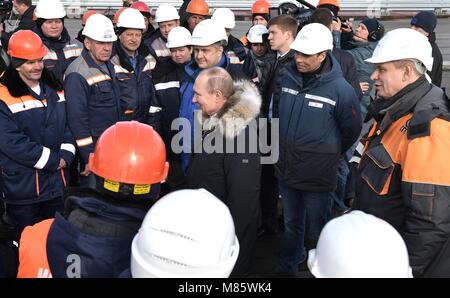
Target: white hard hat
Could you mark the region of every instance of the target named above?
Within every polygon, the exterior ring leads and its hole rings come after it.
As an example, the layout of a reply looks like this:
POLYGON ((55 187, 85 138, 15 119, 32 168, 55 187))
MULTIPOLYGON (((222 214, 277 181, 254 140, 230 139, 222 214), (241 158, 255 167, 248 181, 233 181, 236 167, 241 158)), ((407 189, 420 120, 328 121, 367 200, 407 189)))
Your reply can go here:
POLYGON ((66 16, 66 12, 64 8, 64 5, 58 0, 40 0, 37 4, 35 10, 34 9, 34 14, 36 18, 47 19, 58 19, 63 18, 66 16))
POLYGON ((159 23, 162 22, 174 20, 179 20, 180 18, 178 13, 175 7, 169 4, 161 4, 157 9, 155 15, 155 22, 159 23))
POLYGON ((127 9, 123 10, 119 16, 118 21, 116 25, 117 27, 133 29, 142 29, 142 30, 146 28, 145 24, 145 20, 141 12, 136 9, 132 8, 125 8, 127 9))
POLYGON ((264 34, 268 34, 268 30, 265 25, 258 24, 251 27, 247 35, 247 40, 251 43, 263 43, 263 36, 264 34))
POLYGON ((191 34, 189 30, 183 27, 179 26, 174 28, 169 32, 167 40, 168 41, 166 45, 169 48, 176 48, 180 47, 189 46, 191 43, 191 34))
POLYGON ((235 16, 234 14, 230 9, 226 8, 217 8, 214 12, 211 18, 214 21, 216 21, 220 23, 227 29, 233 29, 235 26, 235 16))
POLYGON ((192 35, 191 44, 195 46, 208 46, 220 41, 227 41, 228 39, 225 29, 222 25, 217 23, 210 19, 207 19, 200 22, 194 29, 192 35))
POLYGON ((383 63, 393 61, 408 59, 416 59, 422 62, 427 69, 431 72, 433 64, 432 49, 427 37, 418 32, 409 28, 400 28, 388 32, 379 42, 373 53, 372 57, 364 61, 371 63, 383 63))
POLYGON ((389 224, 383 220, 360 211, 353 211, 336 218, 327 223, 320 234, 316 249, 309 250, 308 266, 313 276, 324 278, 368 278, 372 277, 399 278, 412 278, 412 271, 410 266, 407 248, 400 234, 389 224))
POLYGON ((165 277, 188 278, 221 278, 228 277, 232 270, 239 254, 239 244, 236 236, 232 217, 227 206, 212 194, 203 189, 196 190, 182 190, 173 192, 165 196, 153 205, 145 217, 140 229, 132 241, 131 271, 132 277, 165 277))
POLYGON ((112 42, 117 40, 117 37, 114 31, 113 25, 110 19, 105 16, 101 14, 94 14, 88 19, 84 28, 82 32, 82 35, 86 36, 94 40, 101 42, 112 42))
POLYGON ((319 53, 324 51, 333 49, 333 38, 330 29, 323 25, 318 23, 312 23, 303 27, 297 35, 294 41, 289 47, 294 50, 307 55, 311 55, 319 53))

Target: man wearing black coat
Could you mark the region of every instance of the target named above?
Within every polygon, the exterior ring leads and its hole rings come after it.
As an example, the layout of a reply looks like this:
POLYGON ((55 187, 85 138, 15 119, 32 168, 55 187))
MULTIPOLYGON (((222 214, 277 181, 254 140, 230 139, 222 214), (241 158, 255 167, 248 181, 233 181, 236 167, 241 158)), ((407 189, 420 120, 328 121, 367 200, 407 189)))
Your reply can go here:
POLYGON ((433 63, 432 70, 427 72, 433 84, 441 88, 442 76, 443 58, 440 50, 436 43, 436 36, 434 31, 437 24, 437 20, 436 16, 433 12, 425 11, 421 11, 412 18, 411 23, 411 28, 421 33, 427 37, 432 47, 432 56, 434 60, 433 63))
POLYGON ((36 6, 32 5, 32 1, 30 0, 14 0, 13 3, 14 8, 21 17, 20 16, 20 21, 16 30, 31 30, 35 25, 35 23, 33 19, 33 14, 35 7, 36 6))
POLYGON ((6 32, 3 33, 1 39, 3 48, 7 50, 9 39, 13 33, 19 30, 32 30, 35 25, 35 21, 33 19, 33 15, 35 8, 31 0, 14 0, 13 3, 14 10, 20 17, 20 21, 17 27, 14 31, 6 33, 6 32))
POLYGON ((193 102, 199 106, 203 115, 202 135, 195 139, 193 143, 198 144, 192 155, 187 177, 188 187, 193 189, 204 188, 222 200, 229 208, 235 224, 235 229, 240 245, 240 251, 238 259, 231 276, 245 276, 249 274, 257 232, 258 224, 261 163, 257 147, 252 141, 257 142, 256 119, 260 110, 261 98, 256 87, 249 81, 233 81, 229 73, 221 67, 213 67, 202 71, 195 81, 193 102))

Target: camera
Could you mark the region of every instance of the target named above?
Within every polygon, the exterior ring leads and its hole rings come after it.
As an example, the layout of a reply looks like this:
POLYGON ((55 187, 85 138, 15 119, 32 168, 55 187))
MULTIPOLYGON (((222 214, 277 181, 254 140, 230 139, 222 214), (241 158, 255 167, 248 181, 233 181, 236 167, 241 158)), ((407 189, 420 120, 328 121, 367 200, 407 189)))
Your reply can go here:
POLYGON ((341 23, 341 27, 347 29, 351 28, 350 27, 347 23, 347 19, 342 18, 338 16, 333 16, 333 21, 338 21, 339 19, 341 23))
POLYGON ((278 8, 270 8, 270 16, 273 17, 273 16, 285 14, 293 16, 297 20, 299 24, 298 30, 301 30, 302 27, 310 23, 311 18, 313 11, 317 8, 304 0, 298 0, 294 1, 290 0, 286 0, 286 2, 282 2, 278 8))
POLYGON ((9 15, 12 10, 13 6, 12 0, 0 0, 0 18, 2 19, 9 15))

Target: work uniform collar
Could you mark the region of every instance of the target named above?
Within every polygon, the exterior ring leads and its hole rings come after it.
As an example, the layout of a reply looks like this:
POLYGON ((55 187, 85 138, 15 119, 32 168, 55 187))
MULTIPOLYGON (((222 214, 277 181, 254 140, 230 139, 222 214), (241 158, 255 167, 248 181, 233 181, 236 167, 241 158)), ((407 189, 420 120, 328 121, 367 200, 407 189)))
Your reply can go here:
POLYGON ((70 194, 65 199, 65 214, 70 214, 71 210, 79 208, 96 215, 114 221, 126 221, 135 220, 142 221, 145 216, 147 211, 146 208, 140 208, 122 205, 119 203, 113 203, 113 200, 108 201, 102 194, 92 190, 77 190, 70 194))
POLYGON ((377 121, 381 119, 380 128, 382 131, 386 129, 394 122, 400 118, 413 111, 413 110, 416 105, 431 88, 431 84, 426 79, 424 74, 419 79, 405 87, 396 94, 390 98, 384 98, 380 97, 375 100, 372 108, 375 112, 375 118, 377 121))

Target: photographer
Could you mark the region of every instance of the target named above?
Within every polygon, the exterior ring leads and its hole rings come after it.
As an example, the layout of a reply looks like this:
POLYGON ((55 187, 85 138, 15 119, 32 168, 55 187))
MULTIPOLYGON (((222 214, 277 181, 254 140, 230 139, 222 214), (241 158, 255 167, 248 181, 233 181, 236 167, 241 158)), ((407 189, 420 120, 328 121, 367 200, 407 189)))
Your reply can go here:
POLYGON ((333 16, 332 30, 334 47, 341 48, 340 41, 347 41, 352 39, 352 24, 346 20, 338 16, 340 9, 340 5, 339 0, 320 0, 318 4, 317 3, 317 8, 327 8, 332 12, 333 16))
POLYGON ((369 58, 370 58, 379 41, 383 36, 385 30, 383 24, 374 18, 366 18, 359 23, 357 28, 353 34, 352 41, 342 43, 342 48, 348 50, 355 60, 360 85, 363 95, 361 102, 361 113, 363 120, 367 113, 367 108, 370 103, 370 97, 373 87, 373 81, 370 77, 376 67, 364 61, 369 58))
MULTIPOLYGON (((1 42, 4 49, 7 49, 9 39, 13 33, 19 30, 32 30, 35 25, 35 23, 33 19, 33 15, 35 7, 30 0, 13 0, 11 5, 11 1, 4 1, 1 6, 0 11, 0 21, 2 22, 1 26, 3 26, 0 31, 0 32, 4 30, 3 20, 7 19, 12 9, 13 9, 15 13, 19 15, 20 22, 17 27, 11 32, 2 32, 1 37, 1 42)), ((1 70, 4 71, 3 65, 1 65, 1 70)))
POLYGON ((32 5, 32 1, 30 0, 13 0, 13 10, 20 15, 20 21, 18 26, 15 30, 15 31, 22 30, 31 30, 35 25, 35 23, 33 19, 33 15, 35 7, 36 6, 32 5))

